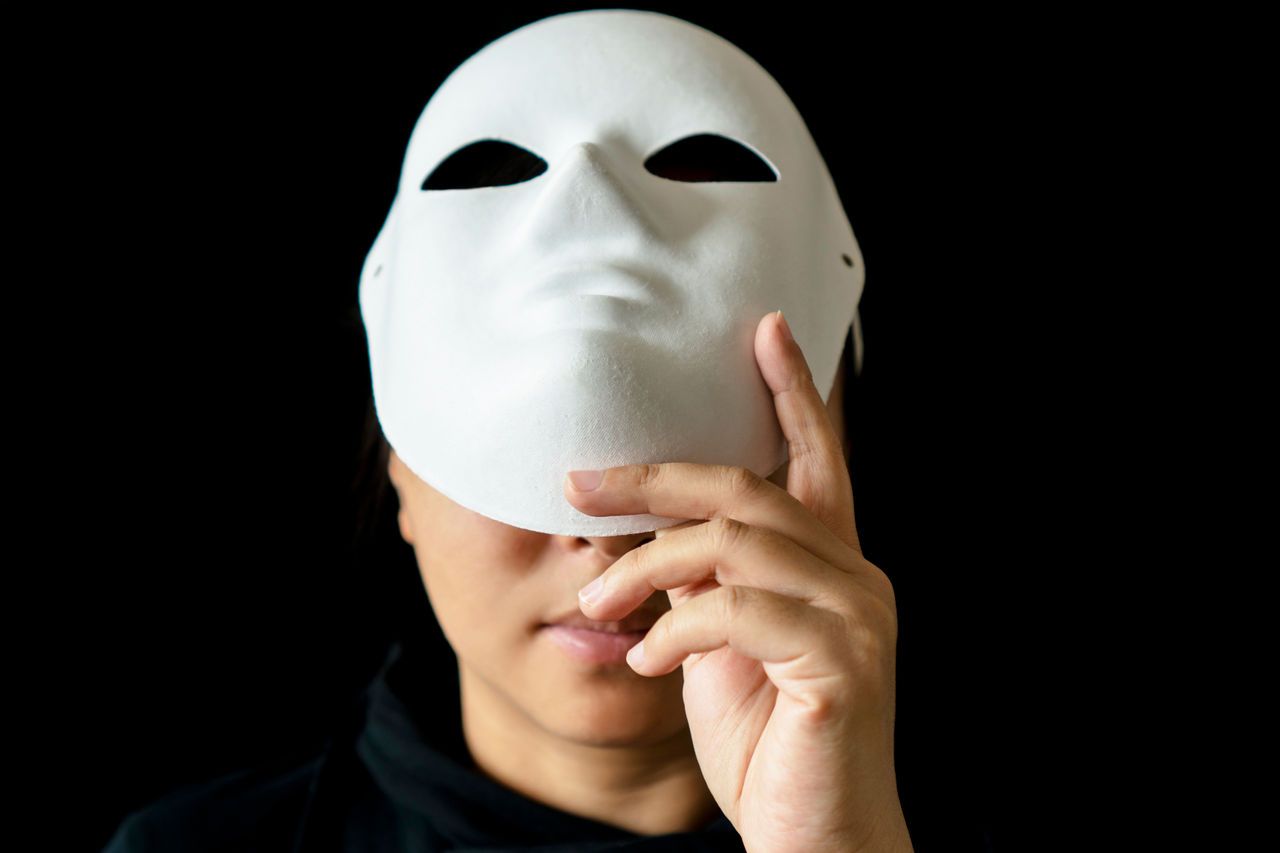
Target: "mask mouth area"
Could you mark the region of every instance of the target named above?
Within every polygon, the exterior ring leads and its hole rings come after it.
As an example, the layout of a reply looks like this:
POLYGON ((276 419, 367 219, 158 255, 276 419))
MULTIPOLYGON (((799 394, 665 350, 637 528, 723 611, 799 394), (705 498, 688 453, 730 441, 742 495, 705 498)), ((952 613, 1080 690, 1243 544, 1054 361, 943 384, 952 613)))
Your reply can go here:
POLYGON ((778 182, 778 173, 759 155, 741 143, 718 134, 698 134, 677 140, 648 157, 644 164, 647 171, 659 177, 674 181, 692 183, 715 182, 778 182))
POLYGON ((421 187, 423 191, 470 189, 505 186, 526 182, 544 173, 548 167, 547 162, 531 151, 509 142, 493 139, 486 139, 471 143, 453 152, 428 175, 421 187))

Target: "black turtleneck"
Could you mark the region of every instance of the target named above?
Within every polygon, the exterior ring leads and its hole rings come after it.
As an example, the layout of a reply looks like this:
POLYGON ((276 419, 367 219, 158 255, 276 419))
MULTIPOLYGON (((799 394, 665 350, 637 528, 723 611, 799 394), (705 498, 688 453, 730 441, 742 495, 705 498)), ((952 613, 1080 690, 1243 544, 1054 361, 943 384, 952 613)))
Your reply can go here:
POLYGON ((127 818, 105 851, 290 851, 296 853, 464 851, 494 853, 509 851, 642 853, 652 851, 743 851, 741 840, 723 815, 698 831, 659 836, 643 836, 539 804, 488 779, 474 768, 462 738, 455 685, 425 677, 416 655, 398 646, 363 696, 348 725, 331 740, 321 755, 291 768, 271 767, 184 789, 127 818))

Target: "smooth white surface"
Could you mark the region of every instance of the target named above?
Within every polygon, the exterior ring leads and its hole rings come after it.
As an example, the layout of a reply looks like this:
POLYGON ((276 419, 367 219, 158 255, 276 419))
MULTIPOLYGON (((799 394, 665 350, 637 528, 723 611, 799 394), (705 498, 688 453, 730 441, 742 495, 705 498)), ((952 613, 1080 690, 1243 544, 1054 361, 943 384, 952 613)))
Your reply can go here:
POLYGON ((613 535, 646 531, 678 522, 646 516, 591 518, 576 511, 562 496, 567 471, 647 462, 684 461, 740 465, 767 476, 787 458, 770 397, 753 358, 754 329, 765 313, 782 309, 822 390, 830 389, 864 281, 862 257, 831 180, 804 123, 782 90, 754 61, 723 39, 685 22, 648 12, 602 11, 567 14, 531 24, 490 44, 457 69, 431 98, 410 139, 397 197, 364 266, 359 297, 369 340, 376 411, 386 437, 409 468, 441 493, 469 509, 520 528, 569 535, 613 535), (777 182, 682 183, 651 175, 642 165, 649 156, 683 137, 709 133, 729 137, 761 155, 780 176, 777 182), (451 152, 483 138, 510 141, 544 158, 548 171, 524 184, 473 189, 422 191, 422 182, 451 152))

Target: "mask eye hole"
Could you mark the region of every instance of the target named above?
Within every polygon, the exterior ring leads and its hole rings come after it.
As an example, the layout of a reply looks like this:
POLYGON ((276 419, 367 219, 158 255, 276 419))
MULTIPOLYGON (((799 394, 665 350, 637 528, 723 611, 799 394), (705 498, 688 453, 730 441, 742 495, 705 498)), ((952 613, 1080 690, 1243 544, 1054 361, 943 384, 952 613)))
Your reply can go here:
POLYGON ((469 189, 513 185, 533 179, 547 170, 547 163, 535 154, 512 143, 496 140, 481 140, 469 144, 453 152, 430 173, 421 185, 423 190, 469 189))
POLYGON ((646 169, 654 175, 671 180, 685 182, 777 182, 777 172, 758 155, 742 144, 722 136, 711 134, 700 134, 684 138, 669 145, 650 156, 644 163, 646 169))

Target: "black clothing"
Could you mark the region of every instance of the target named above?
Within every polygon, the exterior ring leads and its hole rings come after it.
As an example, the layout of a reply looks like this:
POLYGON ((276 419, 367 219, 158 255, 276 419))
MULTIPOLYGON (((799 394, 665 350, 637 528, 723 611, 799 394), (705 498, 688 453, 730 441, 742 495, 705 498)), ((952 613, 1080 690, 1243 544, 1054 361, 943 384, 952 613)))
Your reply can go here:
MULTIPOLYGON (((699 831, 648 838, 539 804, 491 781, 475 770, 462 737, 456 687, 423 662, 428 656, 410 646, 397 646, 346 722, 319 755, 293 765, 278 765, 186 788, 126 818, 103 853, 251 851, 302 853, 427 853, 431 851, 557 853, 646 853, 660 851, 743 851, 741 840, 723 815, 699 831)), ((917 852, 990 853, 992 843, 971 812, 962 788, 952 781, 925 798, 908 798, 907 821, 917 852)))
POLYGON ((650 851, 743 851, 741 840, 723 815, 701 830, 650 838, 538 804, 485 778, 473 768, 463 742, 457 714, 456 688, 448 688, 446 702, 429 695, 413 653, 397 647, 364 696, 348 727, 329 742, 322 754, 296 767, 243 773, 180 791, 127 818, 103 853, 141 853, 145 851, 289 851, 293 853, 470 851, 492 853, 507 851, 644 853, 650 851))

